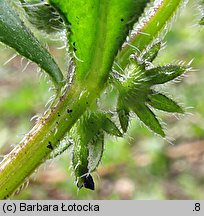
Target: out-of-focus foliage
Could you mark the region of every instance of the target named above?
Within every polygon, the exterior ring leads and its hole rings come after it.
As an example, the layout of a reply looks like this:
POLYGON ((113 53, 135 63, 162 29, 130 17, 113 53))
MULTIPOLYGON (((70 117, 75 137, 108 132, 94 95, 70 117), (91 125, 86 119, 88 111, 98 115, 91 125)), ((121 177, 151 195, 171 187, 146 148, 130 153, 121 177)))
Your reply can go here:
MULTIPOLYGON (((204 161, 203 157, 204 153, 204 95, 203 91, 204 79, 204 54, 203 56, 204 45, 203 41, 204 35, 204 29, 195 25, 200 18, 190 16, 192 10, 196 10, 195 1, 191 0, 191 3, 166 37, 167 47, 162 51, 161 58, 156 59, 159 62, 168 63, 180 59, 187 62, 194 58, 193 67, 198 70, 189 73, 181 84, 177 84, 171 83, 161 89, 164 93, 168 90, 175 99, 178 91, 180 97, 176 101, 182 103, 187 107, 187 114, 178 121, 174 116, 163 115, 158 111, 158 115, 162 116, 168 124, 168 136, 174 138, 173 145, 159 137, 152 135, 144 126, 139 124, 137 120, 132 120, 130 129, 124 138, 107 139, 105 143, 105 148, 103 161, 94 177, 96 181, 96 191, 93 192, 84 190, 77 191, 73 184, 74 180, 72 172, 69 168, 71 161, 69 150, 62 155, 44 165, 32 176, 28 188, 23 190, 19 195, 12 198, 17 199, 204 199, 204 161)), ((10 143, 16 144, 22 136, 33 124, 33 122, 28 122, 28 118, 43 112, 45 103, 52 94, 47 92, 48 86, 46 79, 42 78, 39 82, 35 67, 31 64, 27 67, 26 72, 22 72, 20 80, 18 75, 23 69, 26 64, 25 60, 21 61, 21 57, 17 57, 12 60, 5 66, 2 65, 13 55, 12 50, 6 49, 1 49, 0 68, 0 154, 7 154, 11 148, 10 143)), ((115 103, 115 92, 110 90, 108 93, 108 98, 103 105, 115 103)), ((62 62, 59 64, 63 65, 64 51, 52 50, 52 43, 49 42, 50 48, 55 56, 62 56, 62 62)), ((102 99, 105 99, 102 94, 102 99)))

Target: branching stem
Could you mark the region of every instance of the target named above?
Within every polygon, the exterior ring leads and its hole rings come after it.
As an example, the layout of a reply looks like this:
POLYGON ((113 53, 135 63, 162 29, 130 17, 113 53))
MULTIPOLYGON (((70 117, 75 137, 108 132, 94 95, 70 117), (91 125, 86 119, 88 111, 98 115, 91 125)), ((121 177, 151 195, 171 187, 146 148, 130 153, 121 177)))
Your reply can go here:
MULTIPOLYGON (((82 87, 82 83, 74 82, 70 89, 65 92, 61 97, 57 97, 50 108, 46 112, 42 118, 41 118, 27 135, 23 139, 3 160, 0 165, 0 199, 6 199, 13 194, 24 181, 28 177, 48 158, 53 149, 55 149, 59 143, 74 124, 85 111, 92 102, 99 97, 104 88, 108 78, 109 70, 101 70, 101 74, 96 76, 96 64, 91 70, 87 82, 88 84, 92 83, 89 88, 82 87), (92 73, 95 76, 93 81, 92 73)), ((147 22, 142 30, 143 33, 151 34, 148 36, 138 33, 130 40, 131 45, 136 46, 141 51, 145 49, 159 33, 164 27, 169 20, 175 13, 176 10, 184 0, 163 0, 154 15, 147 22)), ((117 62, 124 68, 129 62, 129 57, 133 52, 130 46, 126 46, 117 56, 117 62)))

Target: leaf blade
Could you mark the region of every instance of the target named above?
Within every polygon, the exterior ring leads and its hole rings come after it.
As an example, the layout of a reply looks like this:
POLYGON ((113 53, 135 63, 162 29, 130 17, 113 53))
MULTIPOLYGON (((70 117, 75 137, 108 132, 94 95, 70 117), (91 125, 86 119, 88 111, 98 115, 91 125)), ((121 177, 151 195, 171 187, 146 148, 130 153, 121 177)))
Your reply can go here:
POLYGON ((126 133, 129 125, 129 110, 124 106, 123 97, 119 96, 118 99, 117 108, 117 112, 121 127, 123 132, 126 133))
POLYGON ((7 0, 0 0, 0 41, 17 51, 20 54, 30 60, 36 63, 49 74, 56 86, 62 86, 64 82, 64 78, 62 73, 57 64, 51 56, 49 52, 44 48, 31 32, 24 24, 18 15, 11 7, 7 0))
POLYGON ((86 86, 91 86, 94 80, 97 86, 103 86, 108 77, 115 57, 118 51, 125 39, 129 30, 131 29, 133 24, 139 17, 147 3, 149 0, 126 0, 122 1, 114 0, 103 0, 105 1, 91 0, 84 1, 78 0, 67 0, 63 1, 57 0, 50 0, 51 4, 60 10, 67 19, 70 26, 70 31, 69 38, 70 48, 73 54, 74 60, 76 67, 75 76, 75 80, 84 84, 84 80, 89 80, 86 86), (83 8, 83 10, 78 10, 79 8, 83 8))
POLYGON ((149 83, 152 85, 163 84, 167 82, 171 81, 185 73, 187 69, 187 67, 176 65, 168 65, 166 66, 161 66, 147 70, 146 69, 145 73, 149 80, 149 83))
POLYGON ((26 13, 29 21, 36 29, 46 32, 48 34, 56 33, 63 30, 64 28, 63 20, 62 20, 60 16, 54 8, 50 6, 47 2, 39 0, 20 0, 20 1, 22 4, 22 6, 26 13))
POLYGON ((164 95, 160 93, 155 93, 148 96, 149 99, 148 104, 152 106, 154 108, 168 112, 179 113, 183 114, 184 112, 184 111, 181 106, 179 106, 176 102, 164 95))
POLYGON ((131 107, 133 111, 145 125, 149 128, 154 132, 162 137, 165 137, 165 134, 163 130, 161 125, 153 112, 144 104, 136 104, 135 106, 131 107))
POLYGON ((88 147, 89 149, 88 164, 88 168, 89 172, 94 172, 100 163, 103 155, 104 149, 104 133, 102 132, 99 133, 92 142, 90 142, 88 147))
POLYGON ((118 128, 115 124, 116 123, 114 123, 108 118, 104 118, 102 125, 102 129, 109 134, 119 137, 122 137, 122 134, 118 128))

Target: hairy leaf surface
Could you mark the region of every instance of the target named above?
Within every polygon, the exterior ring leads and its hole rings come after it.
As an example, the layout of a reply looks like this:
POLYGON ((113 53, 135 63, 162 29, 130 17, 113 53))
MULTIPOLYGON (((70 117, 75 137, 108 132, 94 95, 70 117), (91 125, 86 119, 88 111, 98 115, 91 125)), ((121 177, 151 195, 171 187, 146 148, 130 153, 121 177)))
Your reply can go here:
POLYGON ((45 49, 37 39, 25 25, 16 12, 12 9, 11 5, 8 0, 0 0, 0 41, 13 48, 20 54, 30 60, 36 63, 50 75, 54 83, 61 85, 63 82, 63 76, 58 66, 47 50, 45 49))
POLYGON ((147 97, 149 97, 149 99, 148 103, 153 107, 157 109, 162 110, 167 112, 184 113, 183 109, 174 101, 166 96, 160 93, 153 93, 155 94, 151 94, 147 97))
POLYGON ((50 3, 62 11, 62 12, 69 22, 69 26, 67 26, 70 32, 68 36, 69 40, 70 48, 73 54, 76 67, 75 76, 78 81, 83 83, 88 86, 91 86, 93 82, 99 86, 103 85, 107 79, 115 57, 126 37, 130 29, 132 29, 133 24, 137 21, 148 1, 149 0, 125 0, 121 1, 115 0, 105 0, 101 1, 97 0, 67 0, 63 1, 57 0, 50 0, 50 3), (84 80, 89 80, 89 83, 84 83, 84 80))

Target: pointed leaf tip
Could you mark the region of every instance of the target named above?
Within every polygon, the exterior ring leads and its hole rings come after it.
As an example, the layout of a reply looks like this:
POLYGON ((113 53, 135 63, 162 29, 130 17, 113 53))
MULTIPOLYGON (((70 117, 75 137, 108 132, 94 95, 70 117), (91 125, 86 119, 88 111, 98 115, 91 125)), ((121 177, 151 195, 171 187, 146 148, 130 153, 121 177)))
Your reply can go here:
POLYGON ((101 161, 103 155, 104 149, 104 132, 100 132, 94 139, 93 141, 89 143, 88 147, 89 151, 88 164, 88 168, 89 172, 91 172, 95 171, 101 161))
POLYGON ((165 137, 165 134, 163 130, 161 125, 153 112, 144 104, 137 104, 133 107, 131 107, 133 111, 145 125, 149 128, 154 132, 159 135, 163 137, 165 137))
POLYGON ((150 49, 146 51, 144 55, 142 57, 144 61, 148 63, 149 62, 153 62, 154 60, 157 56, 161 48, 161 42, 157 42, 159 43, 155 43, 150 49))
POLYGON ((186 67, 178 65, 169 65, 165 66, 161 66, 147 70, 146 71, 146 77, 147 75, 150 81, 148 82, 153 85, 162 84, 163 84, 172 80, 173 80, 178 77, 185 73, 185 72, 187 69, 186 67))
POLYGON ((154 108, 168 112, 179 113, 183 114, 184 112, 183 108, 176 103, 176 102, 164 95, 160 93, 156 93, 152 94, 148 96, 149 100, 150 101, 147 101, 149 105, 150 105, 154 108))
POLYGON ((129 111, 122 109, 121 109, 117 111, 119 119, 121 126, 122 129, 124 133, 126 133, 128 128, 129 122, 129 111))
POLYGON ((105 131, 109 134, 120 137, 122 137, 122 134, 118 128, 115 124, 115 123, 112 122, 109 118, 105 118, 103 121, 102 127, 104 131, 105 131))

